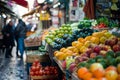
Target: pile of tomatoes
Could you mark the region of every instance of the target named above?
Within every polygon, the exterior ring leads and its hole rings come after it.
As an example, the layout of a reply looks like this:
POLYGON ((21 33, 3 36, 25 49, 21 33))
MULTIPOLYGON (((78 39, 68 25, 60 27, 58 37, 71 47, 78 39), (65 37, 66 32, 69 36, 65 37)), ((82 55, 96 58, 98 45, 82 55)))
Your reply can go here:
POLYGON ((48 75, 52 75, 57 76, 58 74, 58 72, 57 67, 50 66, 42 67, 42 65, 38 62, 40 61, 35 61, 32 65, 30 69, 30 76, 39 76, 48 75))

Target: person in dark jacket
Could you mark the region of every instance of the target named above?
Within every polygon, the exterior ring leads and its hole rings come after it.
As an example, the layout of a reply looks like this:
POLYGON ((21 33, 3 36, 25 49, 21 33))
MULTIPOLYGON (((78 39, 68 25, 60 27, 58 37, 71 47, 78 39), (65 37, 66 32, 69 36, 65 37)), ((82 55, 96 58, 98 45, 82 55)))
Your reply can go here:
MULTIPOLYGON (((26 36, 27 28, 25 23, 20 19, 19 18, 18 23, 15 29, 15 37, 17 41, 17 45, 19 52, 20 50, 21 58, 23 58, 24 50, 24 40, 26 36)), ((17 55, 18 57, 18 54, 17 55)))
POLYGON ((5 54, 6 58, 12 57, 12 53, 11 53, 14 46, 15 46, 14 39, 14 34, 13 25, 13 21, 9 21, 7 25, 3 27, 5 28, 2 29, 3 39, 3 45, 5 46, 6 50, 6 56, 5 54))

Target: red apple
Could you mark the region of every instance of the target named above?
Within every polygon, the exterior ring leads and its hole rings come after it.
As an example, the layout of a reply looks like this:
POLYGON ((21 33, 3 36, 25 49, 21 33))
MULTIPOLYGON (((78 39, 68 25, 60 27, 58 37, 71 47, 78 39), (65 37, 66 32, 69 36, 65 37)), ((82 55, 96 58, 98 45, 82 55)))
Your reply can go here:
POLYGON ((113 49, 114 52, 120 51, 120 47, 117 43, 116 45, 114 45, 112 49, 113 49))
POLYGON ((88 53, 88 58, 93 51, 92 48, 88 48, 86 52, 87 55, 88 53))
POLYGON ((99 46, 95 46, 93 49, 94 52, 98 54, 99 54, 99 53, 101 49, 99 46))
POLYGON ((105 43, 105 45, 110 45, 110 40, 106 40, 105 43))
POLYGON ((112 47, 116 44, 115 40, 110 40, 109 46, 110 45, 112 47))

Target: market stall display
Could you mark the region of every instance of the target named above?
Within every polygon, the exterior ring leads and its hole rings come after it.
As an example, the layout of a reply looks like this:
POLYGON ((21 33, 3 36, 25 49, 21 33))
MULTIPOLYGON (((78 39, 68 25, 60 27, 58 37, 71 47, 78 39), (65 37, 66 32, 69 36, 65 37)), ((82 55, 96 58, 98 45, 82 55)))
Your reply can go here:
POLYGON ((40 61, 34 61, 30 69, 30 75, 31 79, 35 80, 36 79, 43 80, 44 79, 49 80, 53 80, 51 79, 57 80, 58 73, 57 68, 58 67, 48 66, 44 67, 38 62, 40 61))

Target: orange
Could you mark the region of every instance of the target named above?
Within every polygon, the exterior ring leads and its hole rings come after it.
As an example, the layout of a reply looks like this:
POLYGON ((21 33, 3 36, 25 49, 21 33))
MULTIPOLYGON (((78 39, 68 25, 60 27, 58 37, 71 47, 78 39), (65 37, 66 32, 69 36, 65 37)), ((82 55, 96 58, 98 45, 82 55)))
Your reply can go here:
POLYGON ((88 72, 83 75, 83 79, 87 80, 88 79, 92 78, 92 73, 90 72, 88 72))
POLYGON ((85 67, 81 67, 83 68, 78 69, 77 74, 79 78, 83 78, 83 77, 88 71, 89 70, 85 67))
POLYGON ((99 80, 108 80, 104 77, 100 78, 97 79, 99 80))
POLYGON ((113 70, 117 72, 117 68, 114 66, 110 66, 105 69, 106 72, 110 70, 113 70))
POLYGON ((117 80, 120 80, 120 74, 118 74, 117 80))
POLYGON ((100 78, 104 76, 105 76, 105 73, 104 69, 98 69, 94 71, 93 74, 96 78, 100 78))
POLYGON ((88 80, 99 80, 96 78, 91 78, 89 79, 85 79, 88 80))

